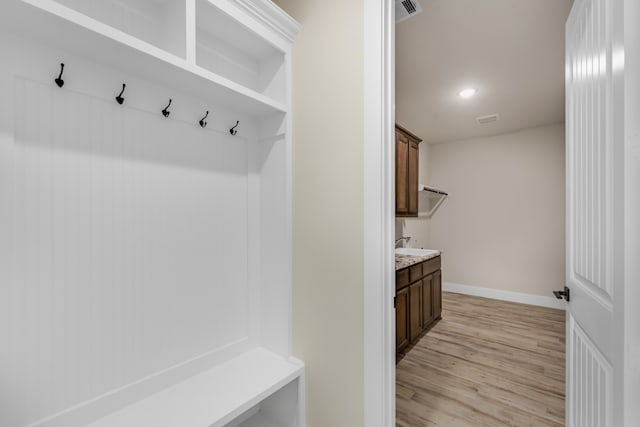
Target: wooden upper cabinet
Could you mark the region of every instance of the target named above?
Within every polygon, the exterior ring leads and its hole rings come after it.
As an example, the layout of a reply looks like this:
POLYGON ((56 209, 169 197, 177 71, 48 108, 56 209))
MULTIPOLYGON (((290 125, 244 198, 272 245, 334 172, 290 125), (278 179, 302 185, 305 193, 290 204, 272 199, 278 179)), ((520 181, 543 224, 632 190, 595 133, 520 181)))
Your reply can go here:
POLYGON ((409 141, 404 135, 396 130, 396 174, 395 178, 396 200, 396 215, 406 215, 408 212, 408 202, 407 198, 408 192, 408 175, 409 141))
POLYGON ((408 203, 408 215, 414 216, 418 216, 418 180, 419 158, 419 150, 417 142, 411 141, 409 146, 408 169, 408 197, 407 195, 408 203))
POLYGON ((415 135, 396 124, 396 216, 418 216, 418 196, 419 144, 422 140, 415 135))

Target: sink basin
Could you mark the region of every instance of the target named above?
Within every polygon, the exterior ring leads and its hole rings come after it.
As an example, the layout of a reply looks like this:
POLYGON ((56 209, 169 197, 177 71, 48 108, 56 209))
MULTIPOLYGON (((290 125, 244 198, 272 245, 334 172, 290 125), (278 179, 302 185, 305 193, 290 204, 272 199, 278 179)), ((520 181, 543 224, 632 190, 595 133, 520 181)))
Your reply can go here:
POLYGON ((396 248, 395 250, 395 254, 398 255, 424 256, 430 256, 435 255, 440 251, 428 249, 406 248, 396 248))

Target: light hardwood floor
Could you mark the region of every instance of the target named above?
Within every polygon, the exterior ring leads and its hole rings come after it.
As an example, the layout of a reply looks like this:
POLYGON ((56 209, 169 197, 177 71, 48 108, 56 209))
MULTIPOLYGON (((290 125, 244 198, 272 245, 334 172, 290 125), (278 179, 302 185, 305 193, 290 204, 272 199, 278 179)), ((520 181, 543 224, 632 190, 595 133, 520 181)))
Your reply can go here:
POLYGON ((412 347, 396 365, 396 414, 397 426, 408 427, 433 426, 471 426, 475 427, 518 426, 563 426, 565 405, 565 311, 449 293, 443 293, 443 318, 412 347))

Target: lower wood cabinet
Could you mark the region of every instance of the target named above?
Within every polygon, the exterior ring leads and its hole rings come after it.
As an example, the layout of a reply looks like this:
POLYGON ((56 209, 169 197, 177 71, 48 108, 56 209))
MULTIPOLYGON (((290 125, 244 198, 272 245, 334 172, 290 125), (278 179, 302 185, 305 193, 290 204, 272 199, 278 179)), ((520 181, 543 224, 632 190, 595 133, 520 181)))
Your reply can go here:
POLYGON ((409 343, 409 319, 408 315, 409 303, 409 292, 408 287, 406 287, 396 292, 395 308, 396 310, 396 349, 404 349, 409 343))
POLYGON ((433 273, 433 293, 434 297, 433 304, 433 316, 434 316, 433 320, 441 318, 442 310, 442 292, 441 269, 433 273))
POLYGON ((441 318, 442 309, 441 272, 441 259, 440 256, 405 268, 396 272, 396 349, 398 353, 418 339, 423 331, 435 321, 441 318))
POLYGON ((423 290, 422 297, 422 329, 426 328, 434 319, 434 309, 433 304, 434 300, 433 295, 434 288, 433 290, 433 274, 423 278, 422 281, 423 290))
POLYGON ((409 285, 409 329, 410 341, 414 342, 423 329, 423 321, 422 323, 423 315, 422 310, 423 300, 422 302, 423 294, 423 285, 421 280, 409 285))

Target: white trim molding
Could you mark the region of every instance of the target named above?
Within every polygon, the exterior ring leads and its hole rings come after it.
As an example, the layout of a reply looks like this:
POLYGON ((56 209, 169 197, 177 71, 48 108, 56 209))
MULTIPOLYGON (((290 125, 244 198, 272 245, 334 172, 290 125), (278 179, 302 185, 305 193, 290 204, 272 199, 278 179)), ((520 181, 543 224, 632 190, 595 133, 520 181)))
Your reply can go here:
POLYGON ((395 154, 394 124, 395 84, 395 40, 394 3, 390 0, 364 0, 364 98, 364 263, 364 425, 368 427, 395 427, 395 311, 393 307, 395 288, 394 241, 395 233, 395 197, 394 176, 395 154))
POLYGON ((443 291, 494 299, 538 306, 566 310, 566 303, 562 300, 551 297, 508 291, 448 282, 443 282, 442 287, 443 291))
POLYGON ((277 5, 270 0, 232 0, 237 6, 241 8, 255 19, 268 26, 291 42, 294 42, 297 35, 300 29, 300 24, 292 18, 277 5))
POLYGON ((640 123, 637 119, 640 115, 640 27, 636 24, 640 18, 640 3, 636 0, 624 0, 624 29, 625 71, 624 83, 625 105, 625 196, 625 221, 624 240, 625 248, 624 313, 625 345, 626 349, 624 375, 625 381, 624 406, 626 426, 632 426, 640 420, 640 382, 640 309, 640 263, 637 262, 640 256, 640 123))

